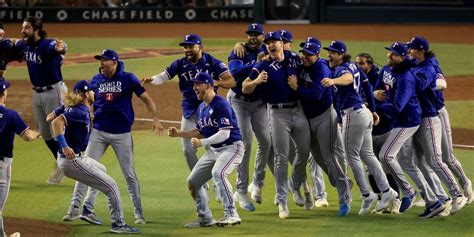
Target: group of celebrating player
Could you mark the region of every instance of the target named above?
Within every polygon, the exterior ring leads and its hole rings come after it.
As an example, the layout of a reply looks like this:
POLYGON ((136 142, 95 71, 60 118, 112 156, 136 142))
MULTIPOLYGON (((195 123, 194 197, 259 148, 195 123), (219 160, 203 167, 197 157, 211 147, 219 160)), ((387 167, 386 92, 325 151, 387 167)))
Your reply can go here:
MULTIPOLYGON (((322 43, 314 36, 299 44, 301 56, 291 50, 293 39, 290 31, 282 30, 264 33, 262 24, 250 24, 246 32, 248 39, 246 43, 237 43, 229 56, 229 66, 204 51, 201 38, 194 34, 186 35, 180 44, 186 56, 175 61, 161 73, 140 80, 132 73, 124 71, 124 65, 114 50, 106 49, 94 58, 100 61, 100 72, 89 81, 78 81, 70 94, 66 92, 60 68, 68 46, 62 41, 48 39, 39 19, 27 17, 22 26, 23 39, 16 41, 3 38, 4 31, 1 26, 0 58, 2 77, 0 81, 0 163, 3 171, 0 178, 6 185, 0 186, 1 212, 9 189, 14 132, 27 141, 42 137, 57 159, 57 167, 51 184, 60 183, 63 174, 77 181, 69 210, 62 220, 71 221, 79 218, 93 224, 102 224, 94 212, 94 202, 99 191, 106 194, 109 202, 113 233, 139 233, 138 229, 125 224, 118 186, 98 161, 109 145, 113 147, 126 181, 133 204, 136 224, 146 224, 141 205, 140 186, 135 172, 131 131, 134 115, 131 102, 133 93, 140 98, 153 118, 153 128, 159 134, 164 130, 158 118, 155 104, 143 86, 148 83, 159 85, 178 76, 180 90, 183 96, 181 128, 168 127, 168 136, 181 138, 184 156, 191 172, 187 179, 189 190, 196 204, 198 219, 184 226, 197 227, 234 225, 242 223, 234 203, 248 211, 256 211, 253 202, 262 203, 262 190, 267 166, 275 178, 276 192, 274 199, 281 219, 289 218, 288 192, 292 193, 296 205, 309 209, 329 206, 323 175, 323 170, 338 192, 339 216, 349 215, 351 208, 353 184, 347 173, 348 162, 363 198, 359 214, 408 211, 420 194, 426 208, 418 217, 448 216, 457 212, 467 203, 472 203, 472 185, 453 153, 450 124, 442 93, 446 83, 436 58, 426 39, 417 35, 407 43, 396 42, 387 47, 387 64, 379 70, 370 54, 360 52, 354 64, 344 42, 335 40, 325 47, 328 59, 320 58, 322 43), (33 89, 33 109, 40 133, 30 130, 16 112, 5 107, 8 83, 3 77, 6 63, 19 60, 26 60, 33 89), (217 199, 224 205, 224 216, 216 222, 209 207, 208 180, 212 178, 217 199), (253 176, 250 182, 249 167, 253 135, 258 140, 253 176), (236 167, 238 174, 234 193, 227 177, 236 167), (230 89, 225 99, 216 93, 219 87, 230 89), (206 152, 199 160, 196 154, 198 147, 206 147, 206 152), (306 173, 308 161, 313 190, 309 184, 306 173), (418 189, 412 187, 404 174, 409 175, 418 189), (94 113, 92 128, 89 110, 92 106, 94 113), (288 164, 292 165, 292 174, 288 176, 288 164), (303 186, 304 196, 299 192, 303 186)), ((5 235, 1 220, 0 236, 5 235)))

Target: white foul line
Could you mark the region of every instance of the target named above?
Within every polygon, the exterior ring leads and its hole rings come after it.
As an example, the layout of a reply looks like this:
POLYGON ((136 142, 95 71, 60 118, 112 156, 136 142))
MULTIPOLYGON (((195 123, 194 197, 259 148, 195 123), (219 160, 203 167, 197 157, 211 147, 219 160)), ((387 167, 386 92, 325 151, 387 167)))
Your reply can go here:
MULTIPOLYGON (((474 149, 474 145, 469 145, 457 144, 453 144, 453 147, 460 148, 465 148, 474 149)), ((160 120, 160 122, 167 123, 175 124, 179 124, 181 123, 180 121, 164 120, 160 120)), ((135 120, 139 121, 143 121, 152 122, 153 120, 154 119, 142 118, 135 118, 135 120)))

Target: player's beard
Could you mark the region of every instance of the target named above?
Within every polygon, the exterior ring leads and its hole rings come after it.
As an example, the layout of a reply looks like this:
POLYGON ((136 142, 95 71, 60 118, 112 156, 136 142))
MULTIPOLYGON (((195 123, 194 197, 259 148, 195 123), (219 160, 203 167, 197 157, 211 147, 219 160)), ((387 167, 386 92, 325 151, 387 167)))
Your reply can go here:
POLYGON ((28 43, 33 43, 34 41, 34 37, 33 33, 32 35, 23 34, 24 40, 28 43))

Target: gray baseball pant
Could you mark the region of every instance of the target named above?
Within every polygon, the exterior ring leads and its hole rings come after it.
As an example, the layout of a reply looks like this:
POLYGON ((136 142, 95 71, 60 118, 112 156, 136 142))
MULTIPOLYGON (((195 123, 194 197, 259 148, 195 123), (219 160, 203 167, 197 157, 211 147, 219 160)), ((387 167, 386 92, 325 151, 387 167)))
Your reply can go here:
MULTIPOLYGON (((181 138, 181 142, 183 151, 189 170, 192 170, 195 165, 198 161, 197 153, 197 149, 193 147, 191 143, 191 139, 183 138, 181 138)), ((197 117, 195 112, 194 114, 192 114, 190 118, 186 118, 183 116, 181 120, 181 130, 184 131, 188 131, 193 129, 196 127, 197 117)))
POLYGON ((317 163, 314 159, 312 155, 308 158, 310 174, 313 184, 313 190, 314 198, 316 199, 320 199, 327 198, 327 194, 326 189, 325 182, 322 169, 317 163))
MULTIPOLYGON (((415 196, 415 191, 405 176, 404 170, 410 176, 420 191, 422 196, 427 204, 432 204, 438 200, 419 169, 416 165, 413 156, 406 154, 406 148, 403 149, 405 155, 398 155, 400 151, 405 144, 410 144, 410 140, 419 128, 419 126, 413 126, 415 127, 401 128, 394 128, 390 131, 387 139, 380 150, 379 157, 381 161, 396 180, 402 192, 405 196, 415 196)), ((408 149, 411 149, 409 145, 408 149)))
POLYGON ((11 172, 11 163, 13 162, 12 158, 3 157, 3 160, 0 160, 0 236, 3 237, 3 236, 7 236, 5 232, 3 218, 3 212, 8 196, 10 190, 11 172))
POLYGON ((252 142, 254 134, 257 140, 257 147, 253 180, 254 184, 260 187, 263 185, 265 174, 265 169, 271 153, 271 141, 266 107, 264 102, 260 100, 248 102, 235 98, 235 92, 229 90, 227 97, 228 100, 235 112, 245 148, 245 152, 241 163, 237 168, 236 192, 246 194, 249 183, 249 167, 252 142))
POLYGON ((441 140, 441 122, 439 116, 431 117, 422 118, 422 122, 418 130, 414 135, 415 141, 415 149, 420 149, 426 158, 427 163, 433 170, 437 174, 441 181, 445 184, 451 195, 454 198, 462 195, 458 185, 453 175, 446 164, 442 161, 441 140))
MULTIPOLYGON (((109 145, 111 145, 116 155, 123 174, 127 183, 128 191, 134 207, 135 218, 144 218, 141 202, 139 181, 134 168, 133 143, 131 133, 113 134, 93 129, 90 136, 89 143, 85 152, 87 156, 95 160, 99 161, 105 152, 109 145)), ((80 183, 76 183, 71 205, 80 206, 80 200, 82 200, 81 196, 86 192, 87 186, 80 183)), ((92 211, 97 195, 96 191, 89 189, 86 196, 85 205, 92 205, 92 211)))
POLYGON ((65 175, 66 176, 88 186, 101 191, 107 196, 108 200, 112 223, 119 225, 124 225, 125 223, 119 189, 117 184, 113 178, 107 174, 105 166, 93 159, 83 156, 76 155, 74 159, 70 160, 62 157, 58 157, 57 162, 58 166, 65 175))
POLYGON ((33 92, 32 101, 32 106, 33 112, 37 126, 38 126, 39 132, 44 140, 49 140, 53 139, 50 123, 46 121, 47 115, 63 104, 63 94, 67 92, 67 88, 64 82, 62 81, 52 85, 53 89, 46 91, 41 93, 33 92))
MULTIPOLYGON (((320 165, 319 169, 319 173, 322 177, 322 167, 325 169, 329 177, 334 180, 338 191, 339 201, 340 204, 349 203, 352 197, 350 191, 349 178, 344 170, 339 163, 339 160, 344 159, 344 149, 342 141, 342 136, 338 128, 336 112, 331 105, 323 114, 309 120, 311 135, 311 153, 315 162, 310 161, 310 170, 312 173, 317 171, 312 163, 316 163, 320 165)), ((316 189, 317 183, 318 183, 324 187, 324 180, 317 182, 314 180, 317 175, 312 175, 313 180, 316 189)), ((327 194, 324 192, 321 196, 318 192, 317 197, 321 198, 325 198, 327 194)))
POLYGON ((344 141, 347 159, 351 167, 356 181, 363 196, 366 196, 370 194, 369 184, 362 161, 365 163, 371 175, 373 175, 378 187, 382 192, 390 188, 388 181, 379 161, 373 152, 372 135, 371 135, 373 123, 372 113, 363 105, 362 108, 355 110, 352 107, 341 111, 343 126, 342 132, 344 141))
POLYGON ((449 114, 446 108, 444 107, 438 111, 441 124, 441 128, 442 136, 441 142, 442 154, 443 162, 446 163, 450 170, 452 171, 453 175, 457 177, 460 185, 464 187, 467 183, 469 179, 465 173, 459 160, 455 157, 453 149, 452 140, 452 135, 449 114))
POLYGON ((301 106, 298 101, 298 105, 294 108, 272 108, 270 103, 267 107, 270 120, 271 135, 275 157, 275 165, 276 187, 278 203, 281 205, 287 205, 288 191, 288 162, 290 142, 294 142, 296 145, 296 159, 293 168, 293 172, 294 190, 298 190, 301 185, 306 179, 306 166, 310 151, 310 140, 311 136, 308 122, 301 106))
POLYGON ((237 212, 233 198, 232 187, 227 177, 231 174, 235 167, 239 165, 242 160, 245 148, 242 141, 236 141, 232 145, 224 146, 219 148, 207 147, 208 149, 195 165, 187 179, 188 184, 195 190, 194 196, 196 207, 197 215, 202 218, 207 219, 212 219, 212 213, 209 207, 209 197, 207 189, 203 186, 208 180, 212 178, 222 199, 222 203, 224 208, 224 216, 239 216, 237 212))

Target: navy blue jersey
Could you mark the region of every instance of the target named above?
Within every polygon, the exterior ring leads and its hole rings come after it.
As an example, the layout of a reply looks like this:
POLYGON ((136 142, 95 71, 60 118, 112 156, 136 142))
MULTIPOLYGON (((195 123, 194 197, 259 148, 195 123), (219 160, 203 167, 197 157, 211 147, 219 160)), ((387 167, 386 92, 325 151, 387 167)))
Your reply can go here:
MULTIPOLYGON (((375 110, 379 116, 380 120, 379 124, 373 127, 372 135, 380 135, 390 131, 393 126, 394 120, 389 112, 384 109, 383 105, 387 103, 392 103, 390 98, 389 91, 386 91, 387 95, 387 99, 383 102, 375 99, 375 110)), ((392 75, 390 66, 384 65, 379 71, 377 67, 378 77, 373 83, 374 90, 380 89, 381 90, 385 90, 385 85, 384 81, 389 82, 389 83, 395 81, 392 75)))
POLYGON ((375 65, 373 65, 372 69, 367 73, 366 74, 369 81, 373 88, 374 87, 375 87, 376 82, 378 81, 379 73, 379 68, 375 65))
MULTIPOLYGON (((436 73, 436 79, 440 79, 445 80, 444 75, 439 65, 439 64, 438 60, 434 57, 429 57, 431 58, 427 58, 427 59, 434 68, 436 73)), ((437 110, 439 110, 445 106, 445 102, 443 92, 443 90, 436 90, 435 93, 436 93, 435 106, 437 110)))
MULTIPOLYGON (((79 104, 72 107, 67 107, 61 106, 54 110, 55 116, 62 116, 65 120, 65 132, 64 136, 67 143, 70 148, 74 150, 74 153, 85 152, 89 140, 90 130, 90 122, 91 120, 88 107, 84 104, 79 104)), ((59 149, 59 153, 63 155, 62 149, 59 149)))
POLYGON ((379 106, 384 111, 394 120, 393 127, 413 127, 421 124, 421 110, 416 91, 416 80, 411 68, 415 66, 410 60, 406 59, 391 70, 391 75, 383 72, 382 77, 385 87, 388 92, 388 97, 391 103, 385 103, 379 106))
POLYGON ((119 61, 116 72, 111 79, 100 73, 95 75, 92 79, 90 84, 95 93, 94 112, 94 128, 106 132, 116 134, 131 132, 131 127, 134 121, 134 112, 132 104, 132 96, 134 93, 139 96, 146 91, 140 84, 140 81, 133 73, 125 72, 123 62, 119 61))
POLYGON ((289 75, 298 75, 297 67, 300 63, 301 65, 299 57, 295 53, 288 51, 284 51, 284 60, 280 62, 270 58, 270 61, 264 61, 259 63, 253 67, 252 71, 249 76, 250 80, 255 80, 262 71, 266 71, 268 74, 268 78, 267 82, 262 84, 258 85, 256 89, 262 90, 262 94, 264 101, 271 104, 286 103, 294 101, 298 101, 299 97, 296 92, 292 90, 289 86, 287 82, 289 75))
POLYGON ((306 117, 310 119, 318 116, 325 112, 332 104, 332 92, 331 88, 325 88, 321 83, 322 79, 327 78, 331 78, 332 74, 328 66, 328 62, 320 58, 313 64, 309 67, 299 66, 299 73, 298 82, 299 86, 296 92, 298 93, 302 100, 302 104, 306 117))
MULTIPOLYGON (((261 53, 267 54, 267 50, 265 45, 262 45, 258 50, 254 50, 245 45, 246 53, 242 59, 236 56, 233 50, 231 52, 228 58, 230 72, 236 81, 236 86, 232 90, 237 94, 242 94, 242 83, 250 74, 257 61, 257 56, 261 53)), ((259 90, 255 90, 250 94, 245 96, 249 98, 254 98, 256 99, 261 97, 261 94, 259 90)))
POLYGON ((422 118, 429 117, 433 117, 438 115, 438 112, 435 106, 437 94, 435 89, 436 87, 436 72, 433 66, 428 59, 423 61, 423 62, 419 63, 415 66, 413 70, 415 75, 416 80, 417 92, 418 97, 422 111, 422 118))
POLYGON ((2 39, 4 40, 0 40, 0 70, 6 70, 6 67, 9 62, 16 61, 22 61, 24 57, 24 52, 14 47, 14 45, 12 41, 8 39, 2 39))
POLYGON ((23 40, 19 40, 16 44, 16 48, 23 50, 25 54, 25 59, 27 63, 28 70, 30 79, 33 86, 38 87, 42 87, 54 84, 58 82, 63 80, 61 70, 61 66, 63 62, 64 55, 56 51, 56 41, 52 39, 47 39, 43 38, 33 43, 27 43, 23 40))
POLYGON ((25 123, 16 111, 12 110, 0 105, 0 157, 6 157, 13 158, 14 137, 15 133, 21 136, 29 127, 25 123))
POLYGON ((203 101, 199 106, 197 115, 198 119, 196 125, 196 127, 203 136, 207 138, 212 136, 217 133, 221 129, 231 129, 230 137, 226 140, 224 142, 212 145, 214 147, 218 147, 224 144, 230 144, 234 142, 239 141, 242 139, 238 126, 236 116, 233 110, 230 105, 222 96, 216 95, 207 107, 203 101))
POLYGON ((355 64, 350 62, 345 62, 340 65, 334 68, 333 69, 333 78, 337 78, 347 73, 351 73, 353 77, 353 83, 345 86, 333 86, 334 92, 334 101, 337 112, 338 111, 348 108, 359 106, 363 105, 363 101, 360 95, 361 76, 361 72, 355 64))
POLYGON ((203 72, 207 72, 215 80, 219 80, 220 76, 224 73, 228 71, 226 64, 207 53, 203 53, 201 58, 195 65, 189 61, 184 57, 173 62, 170 66, 165 69, 165 71, 171 79, 177 75, 179 79, 179 86, 180 90, 183 95, 182 107, 183 111, 183 117, 188 118, 194 113, 201 102, 197 98, 195 93, 193 90, 194 83, 191 81, 198 73, 203 72))

